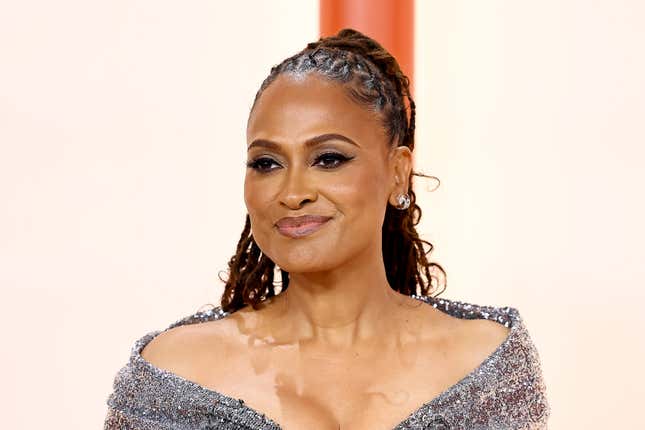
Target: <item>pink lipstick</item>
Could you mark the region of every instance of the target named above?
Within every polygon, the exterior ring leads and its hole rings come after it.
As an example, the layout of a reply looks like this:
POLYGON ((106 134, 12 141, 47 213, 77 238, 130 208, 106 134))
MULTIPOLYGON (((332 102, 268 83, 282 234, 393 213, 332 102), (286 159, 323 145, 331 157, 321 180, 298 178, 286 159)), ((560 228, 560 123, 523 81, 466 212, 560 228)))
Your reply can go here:
POLYGON ((326 216, 306 215, 296 217, 285 217, 280 219, 276 224, 276 226, 279 232, 284 235, 293 238, 297 238, 306 236, 313 233, 323 227, 331 218, 326 216))

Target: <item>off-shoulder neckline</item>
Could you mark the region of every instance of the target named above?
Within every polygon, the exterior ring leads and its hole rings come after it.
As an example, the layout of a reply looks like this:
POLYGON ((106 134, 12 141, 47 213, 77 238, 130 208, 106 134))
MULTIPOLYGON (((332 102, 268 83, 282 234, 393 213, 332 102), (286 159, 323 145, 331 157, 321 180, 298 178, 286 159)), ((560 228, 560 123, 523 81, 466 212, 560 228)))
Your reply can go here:
MULTIPOLYGON (((497 357, 505 350, 511 341, 519 336, 523 326, 523 321, 519 312, 516 308, 508 306, 502 307, 479 305, 461 301, 422 295, 410 296, 436 308, 451 316, 463 319, 486 319, 494 321, 510 329, 505 339, 474 369, 458 381, 430 400, 421 405, 409 414, 391 430, 398 429, 443 400, 456 390, 470 383, 479 374, 486 371, 497 357)), ((163 330, 156 330, 148 333, 136 341, 132 349, 130 360, 133 365, 142 366, 152 373, 174 382, 200 391, 204 396, 241 411, 259 421, 264 422, 269 425, 271 430, 283 430, 280 425, 264 413, 249 406, 242 399, 233 397, 212 389, 208 388, 165 369, 157 367, 143 358, 141 353, 147 344, 159 334, 178 326, 210 321, 223 318, 233 313, 223 311, 219 305, 205 311, 200 311, 176 321, 163 330)))

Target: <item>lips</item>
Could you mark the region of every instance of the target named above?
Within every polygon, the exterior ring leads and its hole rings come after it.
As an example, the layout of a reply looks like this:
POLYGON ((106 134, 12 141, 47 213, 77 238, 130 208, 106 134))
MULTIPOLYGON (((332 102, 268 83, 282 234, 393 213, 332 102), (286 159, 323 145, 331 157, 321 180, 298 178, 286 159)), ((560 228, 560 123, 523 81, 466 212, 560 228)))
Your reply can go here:
POLYGON ((280 219, 276 224, 279 232, 284 235, 290 237, 300 237, 308 235, 320 229, 325 223, 331 219, 331 217, 314 215, 305 215, 297 217, 285 217, 280 219))
POLYGON ((280 219, 276 224, 280 228, 300 227, 307 224, 318 223, 318 224, 323 223, 330 219, 330 217, 313 215, 304 215, 297 217, 285 217, 280 219))

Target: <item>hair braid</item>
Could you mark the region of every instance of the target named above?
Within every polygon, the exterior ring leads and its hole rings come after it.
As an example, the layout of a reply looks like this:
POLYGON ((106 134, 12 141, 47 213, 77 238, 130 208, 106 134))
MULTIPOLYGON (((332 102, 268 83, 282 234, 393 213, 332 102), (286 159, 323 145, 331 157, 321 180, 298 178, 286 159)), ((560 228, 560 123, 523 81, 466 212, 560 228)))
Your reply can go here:
MULTIPOLYGON (((376 41, 355 30, 347 28, 340 31, 334 36, 326 37, 310 43, 300 52, 273 66, 257 92, 251 108, 251 113, 263 91, 281 74, 301 75, 315 72, 326 79, 339 82, 355 102, 380 116, 382 125, 388 136, 390 147, 406 146, 413 152, 414 142, 416 106, 410 92, 409 79, 401 70, 396 59, 376 41)), ((432 243, 420 238, 415 227, 420 221, 422 210, 416 203, 416 195, 413 190, 413 176, 427 176, 413 171, 409 175, 410 207, 402 211, 387 204, 382 233, 382 246, 387 278, 393 289, 407 295, 419 294, 426 295, 443 279, 443 288, 437 295, 445 290, 446 273, 439 264, 428 261, 427 256, 433 249, 432 243), (428 245, 428 250, 424 250, 424 244, 428 245)), ((252 237, 249 214, 235 254, 228 263, 229 273, 221 303, 223 310, 234 311, 249 303, 256 310, 260 302, 276 294, 274 280, 275 263, 262 253, 252 237)), ((288 289, 289 273, 281 269, 281 291, 288 289)))

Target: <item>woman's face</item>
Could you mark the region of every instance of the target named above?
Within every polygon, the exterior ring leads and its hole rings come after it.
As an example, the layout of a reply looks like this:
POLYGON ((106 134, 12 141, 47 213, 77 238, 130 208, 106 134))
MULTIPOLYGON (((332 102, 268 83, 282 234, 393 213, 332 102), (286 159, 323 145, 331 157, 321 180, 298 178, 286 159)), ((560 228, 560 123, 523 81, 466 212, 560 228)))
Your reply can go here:
POLYGON ((281 268, 291 273, 324 271, 336 268, 361 255, 381 255, 381 230, 388 200, 395 205, 397 193, 406 191, 411 159, 410 150, 405 147, 390 151, 378 117, 348 98, 340 84, 310 74, 301 79, 282 74, 263 92, 250 115, 247 129, 248 167, 246 172, 244 194, 254 239, 262 251, 281 268), (286 226, 277 222, 284 217, 297 217, 304 215, 323 216, 327 222, 286 226))

